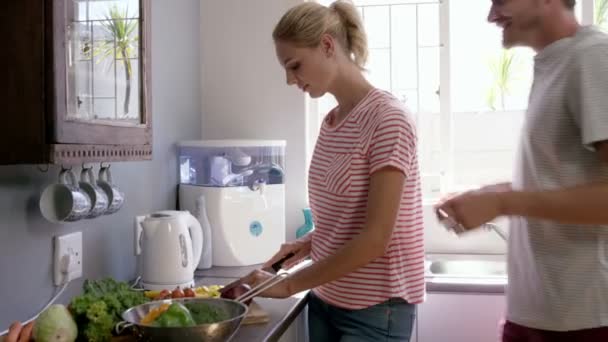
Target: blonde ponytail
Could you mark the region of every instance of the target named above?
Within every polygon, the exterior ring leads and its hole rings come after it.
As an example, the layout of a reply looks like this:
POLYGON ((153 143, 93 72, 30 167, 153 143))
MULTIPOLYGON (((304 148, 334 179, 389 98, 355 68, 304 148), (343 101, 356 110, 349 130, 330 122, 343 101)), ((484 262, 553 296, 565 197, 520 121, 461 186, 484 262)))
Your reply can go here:
POLYGON ((291 8, 281 19, 273 31, 273 40, 290 42, 303 47, 317 47, 320 43, 323 34, 329 34, 337 40, 352 61, 362 69, 365 65, 368 56, 367 39, 362 20, 358 11, 351 1, 345 0, 337 0, 327 7, 314 2, 306 2, 291 8))
POLYGON ((346 44, 346 48, 352 55, 354 62, 362 68, 366 64, 368 56, 367 36, 364 29, 362 20, 356 7, 349 1, 341 0, 337 0, 330 5, 330 9, 334 10, 341 19, 343 30, 345 30, 346 44))

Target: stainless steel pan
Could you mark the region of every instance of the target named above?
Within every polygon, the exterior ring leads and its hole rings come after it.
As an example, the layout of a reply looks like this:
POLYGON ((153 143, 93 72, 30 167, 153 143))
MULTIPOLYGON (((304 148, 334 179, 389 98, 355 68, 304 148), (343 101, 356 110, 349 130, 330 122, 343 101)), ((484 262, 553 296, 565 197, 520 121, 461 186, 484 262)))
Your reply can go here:
POLYGON ((127 327, 132 327, 135 331, 138 341, 148 341, 152 342, 157 341, 169 342, 173 341, 186 342, 222 342, 229 341, 236 333, 248 311, 248 307, 242 303, 237 301, 219 298, 179 298, 177 299, 169 299, 150 302, 129 309, 122 314, 124 322, 117 327, 118 330, 122 330, 127 327), (209 324, 202 324, 191 327, 156 327, 139 323, 147 315, 149 311, 163 304, 170 304, 177 301, 184 303, 204 303, 221 310, 227 314, 229 318, 226 320, 209 324))

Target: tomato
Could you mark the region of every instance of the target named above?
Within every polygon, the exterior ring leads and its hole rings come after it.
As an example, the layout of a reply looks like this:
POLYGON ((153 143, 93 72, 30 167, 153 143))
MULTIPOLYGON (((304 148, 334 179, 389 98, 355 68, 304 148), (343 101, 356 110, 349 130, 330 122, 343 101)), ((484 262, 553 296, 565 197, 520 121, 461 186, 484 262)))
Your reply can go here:
POLYGON ((170 291, 165 289, 160 292, 159 295, 154 298, 154 300, 159 300, 171 298, 171 293, 170 291))
POLYGON ((195 291, 191 288, 187 288, 182 292, 184 292, 184 296, 187 297, 195 297, 196 295, 195 291))
POLYGON ((181 298, 185 297, 184 293, 178 286, 177 288, 173 290, 171 294, 171 298, 181 298))

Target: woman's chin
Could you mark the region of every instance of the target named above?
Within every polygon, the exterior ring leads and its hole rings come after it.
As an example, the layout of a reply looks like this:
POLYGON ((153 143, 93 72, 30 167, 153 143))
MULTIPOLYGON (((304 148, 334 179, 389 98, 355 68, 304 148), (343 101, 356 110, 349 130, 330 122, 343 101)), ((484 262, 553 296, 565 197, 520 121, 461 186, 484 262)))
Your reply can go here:
POLYGON ((312 99, 313 98, 319 98, 323 96, 326 92, 307 91, 306 91, 312 99))

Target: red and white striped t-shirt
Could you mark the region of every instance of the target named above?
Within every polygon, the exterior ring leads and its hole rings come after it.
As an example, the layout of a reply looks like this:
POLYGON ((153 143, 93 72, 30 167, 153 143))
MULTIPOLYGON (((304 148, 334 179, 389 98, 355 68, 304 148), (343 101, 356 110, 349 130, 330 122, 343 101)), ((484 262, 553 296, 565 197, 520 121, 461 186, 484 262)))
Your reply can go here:
POLYGON ((322 126, 312 159, 309 174, 309 199, 315 225, 312 241, 311 257, 316 261, 333 254, 362 230, 366 222, 367 200, 371 174, 388 165, 403 171, 406 177, 398 215, 391 240, 383 256, 339 279, 315 288, 315 294, 328 303, 345 309, 362 309, 385 301, 390 298, 402 298, 411 303, 421 303, 425 297, 423 225, 420 183, 417 156, 417 142, 414 122, 401 102, 389 93, 373 88, 339 124, 332 125, 334 110, 328 114, 322 126))

